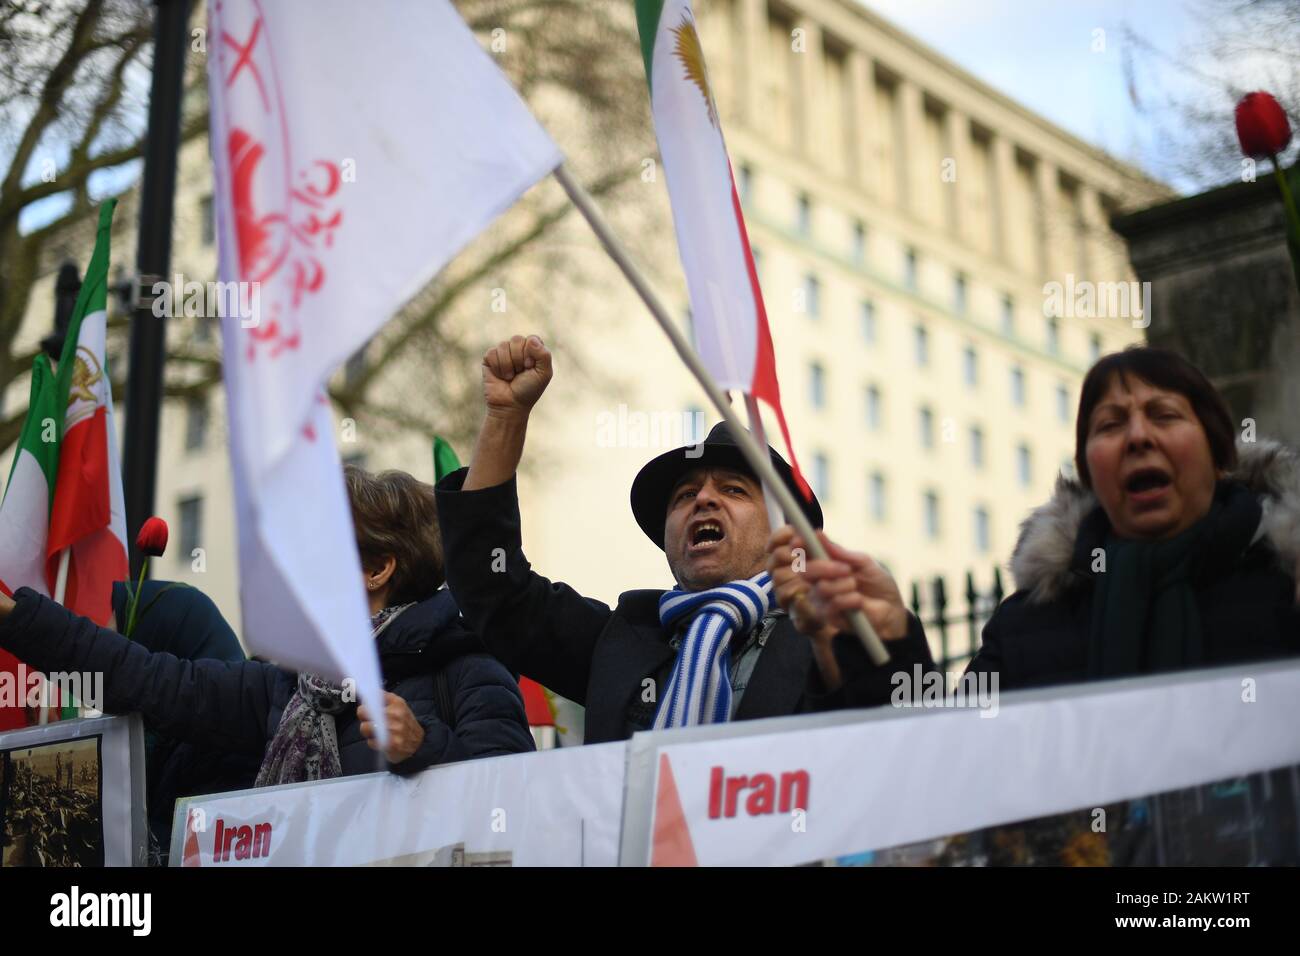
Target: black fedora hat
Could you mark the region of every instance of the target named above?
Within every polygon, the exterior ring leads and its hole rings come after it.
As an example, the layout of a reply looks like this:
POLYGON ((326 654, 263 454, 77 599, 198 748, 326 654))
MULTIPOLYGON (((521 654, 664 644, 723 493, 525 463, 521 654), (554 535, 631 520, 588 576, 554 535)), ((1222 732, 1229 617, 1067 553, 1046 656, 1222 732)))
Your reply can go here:
MULTIPOLYGON (((633 481, 630 496, 633 513, 640 528, 659 548, 664 549, 664 534, 669 495, 678 482, 691 470, 703 467, 726 467, 753 476, 753 471, 725 422, 718 422, 703 442, 684 446, 657 456, 644 466, 633 481)), ((782 456, 769 446, 768 451, 775 470, 801 504, 805 514, 816 529, 823 526, 822 510, 815 494, 806 502, 795 481, 791 467, 782 456)))

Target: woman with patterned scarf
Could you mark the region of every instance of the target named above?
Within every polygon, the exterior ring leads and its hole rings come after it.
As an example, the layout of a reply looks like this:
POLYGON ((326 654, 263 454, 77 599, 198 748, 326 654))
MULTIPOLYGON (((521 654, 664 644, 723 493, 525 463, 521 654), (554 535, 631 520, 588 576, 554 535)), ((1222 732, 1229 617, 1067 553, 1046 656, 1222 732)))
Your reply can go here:
MULTIPOLYGON (((356 705, 340 687, 311 674, 294 673, 260 661, 181 660, 165 652, 153 653, 119 634, 76 615, 30 589, 19 589, 11 600, 0 595, 0 645, 40 671, 103 672, 106 713, 142 712, 161 733, 207 748, 260 755, 256 787, 374 771, 376 702, 356 705)), ((440 536, 433 487, 394 470, 374 476, 349 465, 345 473, 382 673, 390 741, 384 757, 391 771, 406 775, 440 763, 534 750, 517 682, 460 622, 458 609, 445 587, 440 536)))

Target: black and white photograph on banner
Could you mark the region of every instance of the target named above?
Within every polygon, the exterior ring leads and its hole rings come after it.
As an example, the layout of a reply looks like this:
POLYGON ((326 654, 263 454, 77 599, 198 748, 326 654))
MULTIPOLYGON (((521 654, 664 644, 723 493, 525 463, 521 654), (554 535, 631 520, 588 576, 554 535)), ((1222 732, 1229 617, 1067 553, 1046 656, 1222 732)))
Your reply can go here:
POLYGON ((104 853, 99 736, 21 749, 0 751, 0 866, 83 867, 104 865, 104 853))
MULTIPOLYGON (((1266 881, 1300 866, 1300 0, 204 0, 3 0, 0 25, 0 872, 75 869, 176 889, 226 879, 231 899, 258 898, 259 870, 362 869, 379 887, 410 869, 484 869, 781 868, 799 882, 886 869, 1003 887, 1027 869, 1071 885, 1052 910, 1120 930, 1139 883, 1189 868, 1266 881), (1122 887, 1116 898, 1082 894, 1089 878, 1122 887)), ((1231 897, 1168 915, 1234 931, 1263 915, 1231 897)), ((896 883, 863 890, 877 910, 938 895, 896 883)))

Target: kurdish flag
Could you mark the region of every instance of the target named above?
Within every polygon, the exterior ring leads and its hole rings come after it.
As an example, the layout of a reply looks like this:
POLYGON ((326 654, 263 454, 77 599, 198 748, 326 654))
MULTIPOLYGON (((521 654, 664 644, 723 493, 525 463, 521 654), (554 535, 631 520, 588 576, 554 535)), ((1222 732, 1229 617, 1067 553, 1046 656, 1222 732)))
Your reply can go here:
POLYGON ((800 490, 808 497, 812 494, 799 469, 781 405, 773 344, 732 171, 693 13, 688 0, 636 0, 636 13, 655 127, 670 197, 681 260, 686 277, 698 353, 722 390, 738 390, 766 403, 776 414, 800 490))
POLYGON ((73 312, 58 367, 55 392, 65 411, 61 422, 57 474, 50 513, 46 558, 46 578, 55 589, 62 553, 70 550, 66 591, 54 597, 75 613, 91 618, 103 627, 111 620, 112 583, 129 578, 125 509, 109 375, 106 360, 107 291, 111 225, 116 200, 110 199, 101 206, 95 248, 73 312))

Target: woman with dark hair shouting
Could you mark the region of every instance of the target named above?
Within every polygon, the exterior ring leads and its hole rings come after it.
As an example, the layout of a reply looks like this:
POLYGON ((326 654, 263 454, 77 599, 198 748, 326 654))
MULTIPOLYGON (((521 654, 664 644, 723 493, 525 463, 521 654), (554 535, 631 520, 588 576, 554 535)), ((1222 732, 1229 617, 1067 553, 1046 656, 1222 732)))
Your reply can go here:
MULTIPOLYGON (((982 646, 968 670, 998 673, 1002 690, 1300 655, 1300 610, 1296 586, 1300 561, 1300 462, 1294 452, 1270 441, 1235 443, 1235 427, 1223 399, 1202 373, 1175 352, 1147 347, 1132 347, 1099 360, 1083 381, 1076 428, 1076 480, 1061 476, 1052 499, 1024 521, 1011 564, 1018 590, 1003 602, 984 628, 982 646)), ((779 597, 803 628, 843 628, 845 611, 892 598, 880 584, 881 571, 870 558, 831 545, 833 561, 809 561, 805 574, 793 571, 791 554, 801 543, 787 527, 772 536, 769 565, 779 597)))

